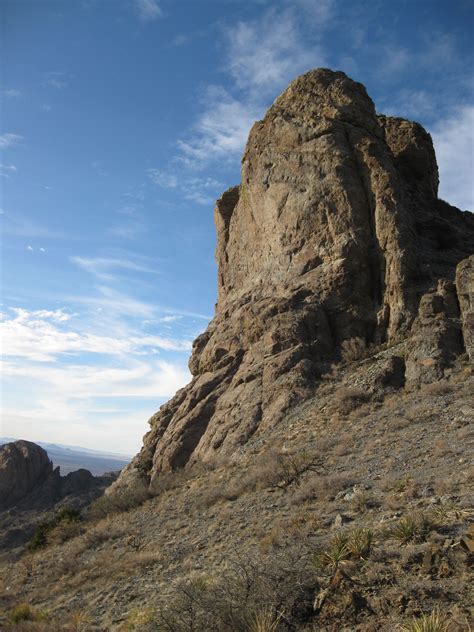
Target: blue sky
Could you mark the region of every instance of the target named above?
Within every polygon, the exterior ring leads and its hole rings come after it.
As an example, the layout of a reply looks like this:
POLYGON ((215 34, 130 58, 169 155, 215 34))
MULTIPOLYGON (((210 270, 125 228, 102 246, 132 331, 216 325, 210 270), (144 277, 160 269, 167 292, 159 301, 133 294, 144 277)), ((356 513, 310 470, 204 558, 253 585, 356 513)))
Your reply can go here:
POLYGON ((1 435, 81 445, 133 454, 140 446, 148 417, 190 378, 186 365, 193 338, 205 328, 213 313, 216 296, 215 241, 212 204, 223 190, 239 181, 240 156, 250 127, 292 78, 315 66, 340 69, 365 84, 379 111, 421 121, 433 135, 441 173, 441 196, 464 209, 472 209, 473 124, 474 120, 472 35, 474 7, 472 0, 359 1, 339 0, 61 0, 3 0, 1 7, 1 100, 0 171, 2 314, 0 324, 3 346, 1 435))

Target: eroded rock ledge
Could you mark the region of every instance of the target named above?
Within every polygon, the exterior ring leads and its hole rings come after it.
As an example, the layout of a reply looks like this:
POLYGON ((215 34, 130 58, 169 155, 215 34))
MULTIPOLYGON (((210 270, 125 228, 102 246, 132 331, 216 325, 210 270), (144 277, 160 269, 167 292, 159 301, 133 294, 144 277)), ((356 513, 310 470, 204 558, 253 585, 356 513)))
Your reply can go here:
POLYGON ((218 295, 217 311, 206 332, 195 340, 189 366, 194 378, 152 417, 142 450, 122 473, 113 489, 140 481, 149 484, 159 472, 234 454, 250 437, 280 421, 291 406, 313 393, 320 377, 339 357, 345 341, 357 339, 374 346, 411 338, 405 356, 407 386, 438 379, 458 354, 473 350, 473 259, 467 259, 474 251, 474 216, 437 199, 438 169, 430 135, 419 124, 401 119, 377 115, 365 88, 342 73, 319 68, 295 79, 251 130, 242 162, 241 184, 225 192, 216 204, 218 295))

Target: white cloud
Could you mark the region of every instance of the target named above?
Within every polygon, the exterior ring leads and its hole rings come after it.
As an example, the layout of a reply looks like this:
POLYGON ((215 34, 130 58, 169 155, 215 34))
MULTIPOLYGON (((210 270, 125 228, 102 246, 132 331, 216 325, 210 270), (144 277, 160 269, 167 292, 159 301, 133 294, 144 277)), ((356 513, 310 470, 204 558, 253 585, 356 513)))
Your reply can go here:
POLYGON ((100 354, 105 356, 144 355, 155 353, 157 349, 170 351, 189 352, 192 343, 188 340, 178 340, 155 335, 134 334, 133 330, 127 330, 123 334, 99 335, 92 332, 82 332, 65 325, 71 317, 62 310, 50 311, 46 310, 32 311, 16 308, 13 317, 3 317, 0 323, 0 335, 2 342, 2 353, 4 357, 22 357, 39 362, 55 362, 59 356, 86 353, 100 354))
POLYGON ((30 245, 28 245, 27 248, 28 251, 32 251, 34 250, 32 246, 30 245))
POLYGON ((136 0, 135 3, 138 13, 140 20, 147 22, 152 21, 163 16, 162 10, 156 1, 157 0, 136 0))
POLYGON ((155 306, 149 304, 135 299, 125 294, 119 292, 110 287, 101 285, 96 288, 100 295, 93 297, 68 297, 69 301, 102 309, 118 316, 125 316, 151 318, 155 312, 155 306))
POLYGON ((204 101, 204 110, 194 127, 194 132, 189 140, 178 140, 178 146, 181 152, 180 160, 190 167, 197 168, 204 166, 209 160, 216 159, 232 160, 241 153, 246 141, 251 126, 262 114, 265 109, 262 105, 234 98, 223 88, 215 86, 210 86, 207 91, 204 101))
POLYGON ((436 123, 430 130, 433 138, 440 174, 440 197, 464 210, 474 210, 474 106, 463 106, 456 109, 449 117, 436 123))
POLYGON ((141 437, 147 431, 146 422, 150 415, 155 412, 161 403, 189 381, 190 375, 184 363, 166 361, 158 359, 144 361, 139 359, 122 358, 119 366, 90 366, 79 364, 64 366, 25 364, 20 366, 7 361, 2 364, 2 377, 9 386, 3 405, 2 432, 8 436, 18 436, 32 440, 44 440, 99 448, 105 444, 110 449, 130 454, 136 452, 141 446, 141 437), (23 395, 25 391, 30 395, 26 400, 23 395))
POLYGON ((280 12, 270 10, 259 20, 252 22, 240 22, 234 27, 227 30, 229 45, 227 67, 238 88, 252 91, 272 93, 287 83, 298 74, 316 66, 324 65, 325 57, 320 46, 306 46, 303 42, 300 29, 291 10, 280 12))
POLYGON ((315 26, 315 38, 332 16, 334 4, 332 0, 299 0, 283 10, 269 9, 256 20, 238 23, 234 26, 223 30, 223 39, 225 43, 225 60, 223 68, 231 79, 231 88, 225 89, 221 86, 208 86, 201 103, 202 110, 188 138, 183 138, 178 141, 181 162, 192 168, 202 168, 212 160, 234 160, 242 152, 252 124, 262 116, 269 103, 288 82, 299 74, 314 67, 324 65, 326 60, 322 47, 318 43, 306 44, 301 25, 302 20, 315 26))
POLYGON ((14 133, 5 133, 0 136, 0 148, 5 148, 16 145, 24 138, 22 136, 14 133))

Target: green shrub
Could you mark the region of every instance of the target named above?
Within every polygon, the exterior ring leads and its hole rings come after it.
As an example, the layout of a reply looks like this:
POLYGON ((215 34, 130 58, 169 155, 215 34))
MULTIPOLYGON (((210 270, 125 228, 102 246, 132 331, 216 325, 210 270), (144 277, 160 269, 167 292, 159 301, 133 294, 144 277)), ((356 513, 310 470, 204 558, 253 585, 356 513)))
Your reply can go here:
POLYGON ((24 603, 16 606, 10 611, 9 616, 9 622, 14 625, 16 625, 26 621, 37 622, 41 621, 45 621, 47 617, 45 613, 38 611, 33 608, 28 604, 24 603))
POLYGON ((98 520, 112 514, 125 512, 139 506, 152 496, 145 487, 140 487, 133 489, 123 489, 111 494, 102 496, 93 502, 90 507, 88 513, 88 517, 93 520, 98 520))
MULTIPOLYGON (((29 549, 34 551, 47 545, 49 537, 53 531, 61 529, 64 535, 69 532, 71 538, 79 533, 78 526, 82 519, 79 511, 73 508, 64 508, 59 511, 56 514, 51 520, 40 523, 36 528, 33 536, 28 545, 29 549), (72 526, 72 529, 66 529, 72 526)), ((60 540, 64 541, 70 537, 65 537, 60 540)))

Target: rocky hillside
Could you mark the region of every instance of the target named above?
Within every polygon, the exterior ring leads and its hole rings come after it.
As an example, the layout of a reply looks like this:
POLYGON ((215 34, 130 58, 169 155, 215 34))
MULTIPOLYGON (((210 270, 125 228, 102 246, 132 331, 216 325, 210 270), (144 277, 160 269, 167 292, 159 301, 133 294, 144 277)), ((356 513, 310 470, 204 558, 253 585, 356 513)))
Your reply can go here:
POLYGON ((474 251, 474 217, 438 199, 438 170, 431 138, 419 124, 376 114, 374 106, 364 87, 340 72, 318 69, 296 78, 251 130, 242 162, 242 184, 225 192, 216 204, 218 295, 216 314, 205 333, 196 339, 189 365, 194 379, 151 418, 143 449, 122 474, 117 486, 152 485, 161 472, 220 458, 238 458, 238 449, 257 433, 275 426, 295 405, 312 395, 322 375, 354 345, 368 349, 412 339, 405 352, 387 359, 399 385, 414 387, 440 379, 456 357, 467 351, 472 355, 474 258, 467 259, 474 251))
POLYGON ((112 473, 101 477, 94 477, 87 469, 80 469, 61 477, 60 467, 55 467, 44 449, 33 442, 18 440, 0 446, 0 552, 24 544, 31 537, 36 525, 53 511, 64 506, 79 509, 86 506, 101 494, 115 479, 117 475, 112 473))
POLYGON ((378 115, 364 88, 339 72, 318 69, 296 78, 252 129, 243 158, 241 184, 225 192, 216 204, 218 295, 216 313, 206 332, 196 339, 189 365, 194 379, 153 416, 142 449, 107 492, 73 520, 63 516, 48 523, 34 543, 0 555, 0 629, 147 632, 464 632, 472 629, 474 529, 472 456, 474 445, 474 216, 437 199, 438 170, 430 136, 417 123, 378 115))

